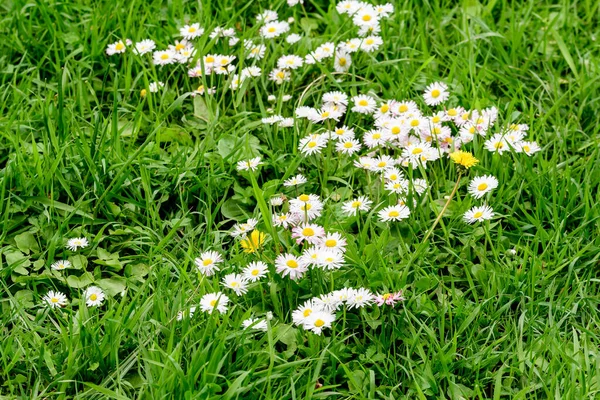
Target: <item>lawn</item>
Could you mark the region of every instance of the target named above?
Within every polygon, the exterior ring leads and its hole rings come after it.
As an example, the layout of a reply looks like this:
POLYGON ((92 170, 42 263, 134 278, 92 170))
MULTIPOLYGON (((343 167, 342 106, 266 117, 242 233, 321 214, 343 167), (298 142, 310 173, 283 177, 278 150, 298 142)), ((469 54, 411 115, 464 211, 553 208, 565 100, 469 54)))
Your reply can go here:
POLYGON ((398 1, 391 4, 323 1, 168 1, 8 0, 0 6, 0 399, 600 399, 600 3, 592 0, 532 1, 398 1))

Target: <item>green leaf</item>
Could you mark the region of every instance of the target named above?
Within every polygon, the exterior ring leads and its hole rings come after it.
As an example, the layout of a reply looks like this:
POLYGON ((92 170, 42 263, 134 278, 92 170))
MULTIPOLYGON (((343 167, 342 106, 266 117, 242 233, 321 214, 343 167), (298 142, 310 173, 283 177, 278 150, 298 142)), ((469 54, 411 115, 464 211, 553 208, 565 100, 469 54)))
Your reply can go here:
POLYGON ((4 253, 7 263, 9 267, 13 268, 13 271, 21 275, 28 275, 29 273, 27 269, 31 264, 31 260, 21 252, 17 250, 11 250, 13 251, 8 251, 4 253))
POLYGON ((86 269, 88 264, 88 260, 85 256, 81 255, 74 255, 68 258, 71 263, 73 269, 78 269, 78 270, 82 269, 86 269))
POLYGON ((109 295, 114 297, 122 292, 126 289, 126 280, 121 277, 112 277, 114 278, 102 279, 97 282, 97 285, 105 291, 109 295))
POLYGON ((34 236, 31 232, 24 232, 14 237, 17 246, 20 250, 26 254, 29 254, 31 250, 38 252, 40 248, 34 236))
POLYGON ((248 213, 246 211, 236 200, 232 199, 227 199, 221 207, 221 212, 225 218, 237 220, 241 219, 243 217, 247 217, 248 213))
POLYGON ((88 272, 84 272, 81 276, 77 277, 78 276, 71 275, 67 277, 67 283, 69 287, 74 288, 80 289, 85 287, 89 285, 94 282, 94 278, 92 274, 88 272))

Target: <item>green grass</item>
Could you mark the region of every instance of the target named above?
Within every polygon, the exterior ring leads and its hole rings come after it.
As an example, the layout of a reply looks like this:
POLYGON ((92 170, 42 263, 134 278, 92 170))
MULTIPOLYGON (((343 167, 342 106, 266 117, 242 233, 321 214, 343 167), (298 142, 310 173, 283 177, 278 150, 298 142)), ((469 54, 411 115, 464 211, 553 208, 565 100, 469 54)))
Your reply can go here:
MULTIPOLYGON (((446 1, 398 2, 393 16, 382 25, 383 48, 375 54, 356 53, 349 77, 339 83, 326 67, 313 66, 296 72, 292 81, 278 88, 265 77, 281 54, 305 54, 323 42, 354 38, 348 18, 339 15, 328 1, 308 1, 289 10, 285 2, 236 2, 232 0, 187 2, 107 1, 32 2, 13 0, 0 5, 0 299, 0 398, 283 399, 327 398, 412 399, 590 399, 600 397, 600 263, 600 3, 593 1, 446 1), (268 94, 292 94, 291 102, 275 104, 276 111, 291 117, 295 106, 316 104, 327 90, 341 90, 352 95, 371 92, 383 99, 419 99, 426 84, 441 80, 451 85, 453 102, 468 108, 499 107, 499 127, 513 122, 530 124, 528 136, 544 149, 531 158, 521 154, 494 155, 482 149, 482 140, 470 147, 482 162, 469 174, 494 174, 501 184, 488 200, 498 215, 491 223, 473 226, 462 223, 462 213, 477 202, 466 195, 467 178, 426 246, 420 245, 455 182, 456 174, 448 160, 437 161, 425 171, 431 188, 405 223, 381 224, 374 213, 357 226, 335 212, 338 201, 362 193, 385 202, 382 188, 334 157, 303 159, 297 149, 298 138, 321 127, 300 121, 292 131, 263 126, 268 94), (228 234, 233 223, 253 216, 262 219, 260 230, 271 233, 265 222, 272 194, 297 195, 280 184, 300 169, 310 179, 305 191, 327 198, 331 208, 320 221, 327 230, 345 231, 349 242, 345 269, 296 284, 276 277, 240 298, 229 292, 233 307, 224 316, 196 312, 195 318, 176 321, 177 312, 198 302, 203 293, 219 290, 219 276, 206 280, 196 273, 193 260, 204 249, 222 250, 230 265, 244 265, 256 256, 244 254, 228 234), (105 47, 121 38, 154 39, 160 49, 173 42, 185 20, 199 21, 208 31, 216 26, 235 27, 241 40, 255 36, 254 15, 271 6, 282 18, 295 17, 292 31, 309 37, 293 47, 279 40, 268 46, 267 56, 258 63, 266 75, 232 94, 218 77, 216 95, 192 98, 185 94, 196 88, 183 66, 158 68, 131 55, 106 57, 105 47), (291 325, 291 311, 314 293, 349 285, 379 291, 404 289, 406 300, 394 309, 371 307, 339 316, 334 328, 318 336, 291 325), (57 275, 48 268, 53 261, 75 254, 64 249, 67 238, 85 235, 92 243, 75 258, 77 268, 57 275), (91 281, 103 284, 109 295, 102 308, 87 308, 79 296, 91 281), (241 320, 272 310, 277 322, 267 333, 243 331, 241 320), (254 185, 248 175, 235 171, 235 162, 258 153, 265 162, 254 185), (43 307, 41 297, 52 288, 65 292, 72 303, 61 311, 43 307), (141 98, 140 90, 156 79, 167 83, 167 90, 141 98)), ((203 53, 232 53, 227 44, 210 42, 205 34, 198 44, 203 53)), ((271 234, 265 244, 265 257, 273 258, 277 249, 271 234)), ((355 115, 348 122, 366 130, 370 124, 355 115)), ((289 235, 274 239, 291 248, 289 235)))

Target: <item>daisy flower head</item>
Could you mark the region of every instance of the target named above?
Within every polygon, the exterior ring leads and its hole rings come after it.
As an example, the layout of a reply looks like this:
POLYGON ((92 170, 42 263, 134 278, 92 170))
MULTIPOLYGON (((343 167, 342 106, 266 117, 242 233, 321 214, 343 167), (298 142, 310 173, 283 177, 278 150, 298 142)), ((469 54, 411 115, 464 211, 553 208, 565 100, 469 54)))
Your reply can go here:
POLYGON ((226 275, 222 278, 222 285, 232 290, 239 296, 243 295, 243 294, 247 293, 248 289, 248 281, 246 277, 240 274, 233 273, 226 275))
POLYGON ((228 309, 229 298, 225 294, 221 292, 215 292, 206 294, 201 298, 200 303, 200 307, 203 312, 211 313, 215 310, 222 314, 226 313, 228 309))
POLYGON ((490 220, 494 215, 493 209, 486 205, 483 206, 473 207, 464 214, 463 218, 466 223, 472 224, 476 222, 481 222, 486 220, 490 220))
POLYGON ((287 35, 286 39, 285 39, 288 44, 292 44, 296 43, 302 39, 302 36, 298 34, 294 33, 287 35))
POLYGON ((86 301, 86 305, 89 307, 96 307, 101 306, 105 298, 105 294, 101 288, 95 286, 91 286, 84 291, 83 295, 86 301))
POLYGON ((323 269, 328 271, 340 269, 344 264, 344 257, 343 253, 334 249, 328 249, 323 251, 320 255, 318 262, 318 266, 323 269))
POLYGON ((394 181, 387 181, 384 186, 387 191, 394 193, 403 195, 407 193, 409 188, 409 184, 408 180, 400 178, 394 181))
POLYGON ((276 271, 283 277, 288 277, 293 280, 295 280, 302 277, 307 270, 307 268, 300 258, 288 253, 284 254, 281 254, 276 258, 275 263, 276 271))
POLYGON ((323 309, 315 303, 311 298, 292 312, 292 320, 295 325, 303 325, 307 320, 314 312, 320 311, 323 309))
POLYGON ((379 219, 383 222, 394 221, 399 221, 408 218, 410 214, 410 210, 406 206, 400 205, 396 205, 394 206, 390 206, 386 207, 378 212, 379 219))
POLYGON ((307 222, 314 219, 319 217, 323 209, 323 204, 320 200, 318 196, 313 194, 307 195, 308 194, 303 194, 295 198, 290 200, 290 213, 296 215, 299 221, 307 222))
POLYGON ((332 293, 328 293, 326 294, 322 294, 321 296, 313 298, 313 300, 317 306, 321 307, 321 309, 326 311, 333 312, 337 310, 342 305, 342 301, 341 301, 332 293))
POLYGON ((294 70, 300 68, 303 64, 303 59, 300 57, 296 55, 285 55, 283 56, 282 56, 278 59, 277 64, 278 68, 283 69, 290 69, 294 70))
POLYGON ((323 254, 326 251, 320 247, 306 247, 303 251, 301 256, 301 260, 307 267, 311 267, 320 266, 320 264, 323 254))
POLYGON ((323 95, 322 100, 325 103, 332 103, 338 105, 342 105, 346 106, 348 103, 348 95, 342 92, 338 91, 330 91, 332 92, 328 92, 323 95))
POLYGON ((351 155, 361 150, 361 145, 359 141, 355 139, 348 139, 344 140, 341 140, 336 143, 336 150, 344 154, 351 155))
POLYGON ((335 140, 347 140, 354 139, 355 137, 354 129, 348 127, 344 125, 344 126, 335 128, 330 132, 329 133, 329 137, 335 140))
POLYGON ((381 37, 377 36, 368 36, 363 39, 362 40, 360 44, 360 49, 368 53, 371 52, 378 50, 379 48, 383 43, 383 41, 381 37))
POLYGON ((484 145, 487 150, 491 152, 495 152, 501 154, 506 151, 510 149, 510 145, 506 138, 503 134, 494 134, 491 138, 485 141, 484 145))
POLYGON ((292 238, 296 239, 297 244, 300 244, 304 241, 308 243, 316 245, 320 242, 325 235, 324 228, 318 225, 306 223, 301 225, 297 226, 292 229, 292 238))
POLYGON ((256 19, 258 23, 264 23, 278 20, 278 15, 276 11, 270 10, 266 10, 256 16, 256 19))
POLYGON ((270 39, 278 37, 290 30, 290 24, 284 21, 271 21, 262 26, 259 31, 261 36, 267 39, 270 39))
POLYGON ((390 135, 386 132, 382 130, 373 129, 364 133, 363 137, 363 141, 365 145, 369 148, 373 148, 379 146, 384 146, 389 139, 390 139, 390 135))
POLYGON ((374 7, 368 4, 365 4, 354 14, 353 19, 353 23, 357 26, 361 27, 368 26, 366 27, 374 26, 378 25, 379 21, 379 16, 374 7))
POLYGON ((152 93, 157 93, 159 90, 159 88, 162 88, 166 85, 162 82, 151 82, 149 85, 149 91, 152 93))
POLYGON ((125 53, 126 49, 126 47, 125 43, 121 40, 120 40, 116 42, 107 46, 106 53, 109 57, 115 54, 120 54, 125 53))
POLYGON ((257 170, 259 165, 263 164, 260 157, 256 157, 248 160, 238 161, 236 169, 239 171, 255 171, 257 170))
POLYGON ((240 241, 240 244, 243 249, 245 253, 254 253, 260 249, 261 249, 264 243, 266 236, 266 234, 262 232, 257 230, 253 230, 251 234, 245 238, 240 241))
POLYGON ((249 263, 244 269, 243 272, 243 276, 250 282, 255 282, 266 276, 268 272, 268 265, 261 261, 259 261, 249 263))
POLYGON ((68 302, 66 295, 60 292, 56 291, 49 291, 43 298, 42 300, 46 302, 49 307, 54 308, 59 308, 65 306, 68 302))
POLYGON ((530 156, 540 151, 541 151, 541 149, 537 142, 522 141, 520 144, 519 149, 527 155, 530 156))
POLYGON ((269 202, 272 206, 276 207, 277 206, 281 206, 285 200, 284 196, 280 194, 279 195, 272 197, 269 202))
POLYGON ((193 306, 188 309, 184 310, 178 312, 176 319, 177 321, 181 321, 185 318, 193 318, 193 316, 196 310, 196 307, 193 306))
POLYGON ((273 217, 273 225, 278 227, 282 227, 287 230, 290 226, 293 226, 297 224, 301 219, 297 218, 297 215, 290 213, 282 213, 280 214, 274 214, 273 217))
POLYGON ((327 143, 327 139, 325 135, 315 134, 303 138, 299 142, 298 148, 301 153, 306 156, 315 154, 319 154, 324 147, 325 147, 327 143))
POLYGON ((211 276, 217 271, 219 271, 219 265, 223 260, 221 254, 215 251, 207 251, 200 254, 200 256, 195 259, 194 262, 199 272, 206 276, 211 276))
POLYGON ((379 5, 375 6, 375 10, 378 16, 383 17, 388 17, 394 12, 394 8, 393 4, 389 3, 385 3, 387 4, 379 5))
POLYGON ((67 241, 66 248, 69 250, 73 251, 77 251, 78 249, 82 249, 88 246, 89 244, 88 239, 84 237, 80 237, 78 238, 72 238, 67 241))
POLYGON ((371 291, 365 288, 360 288, 354 290, 351 294, 346 301, 349 309, 356 308, 361 308, 370 305, 374 302, 374 296, 371 291))
POLYGON ((143 55, 153 51, 156 47, 155 41, 148 39, 139 42, 135 44, 134 54, 143 55))
POLYGON ((63 270, 71 267, 72 265, 70 261, 66 260, 60 260, 51 264, 51 268, 55 270, 63 270))
POLYGON ((336 4, 336 9, 338 13, 343 14, 352 15, 356 13, 361 7, 362 6, 360 2, 355 0, 344 0, 336 4))
POLYGON ((253 230, 256 226, 258 224, 258 220, 251 218, 252 219, 248 219, 245 223, 242 223, 234 225, 233 230, 230 234, 233 237, 240 237, 245 238, 249 232, 253 230))
POLYGON ((351 98, 352 102, 353 100, 354 105, 351 110, 358 113, 365 114, 372 114, 375 110, 377 106, 375 99, 370 96, 366 95, 359 95, 351 98))
POLYGON ((431 84, 426 88, 423 96, 426 104, 430 106, 434 106, 442 103, 446 101, 449 97, 448 87, 445 83, 441 82, 436 82, 431 84))
POLYGON ((253 45, 248 49, 246 49, 250 51, 249 52, 247 56, 248 59, 255 59, 259 60, 265 57, 266 47, 264 44, 259 44, 257 45, 253 45))
POLYGON ((249 329, 249 328, 266 332, 268 328, 267 322, 266 319, 250 318, 248 318, 242 322, 242 327, 243 325, 244 329, 249 329))
POLYGON ((420 178, 416 179, 412 179, 412 185, 413 191, 417 193, 419 195, 423 194, 428 188, 427 180, 420 178))
POLYGON ((478 199, 482 197, 486 194, 497 188, 498 184, 498 180, 494 176, 490 175, 485 175, 480 177, 476 177, 472 179, 469 185, 468 190, 473 197, 478 199))
POLYGON ((366 212, 370 210, 372 203, 373 202, 364 196, 359 196, 359 197, 345 202, 342 207, 342 211, 347 215, 351 216, 355 216, 359 211, 366 212))
POLYGON ((299 174, 285 181, 283 185, 286 187, 289 187, 298 186, 307 182, 307 178, 302 175, 303 174, 299 174))
POLYGON ((396 163, 396 160, 391 157, 387 155, 381 155, 374 159, 374 163, 371 169, 373 171, 380 172, 384 172, 388 169, 393 167, 396 163))
POLYGON ((374 299, 375 303, 379 306, 387 305, 393 307, 398 302, 404 301, 403 292, 402 290, 395 293, 386 292, 388 293, 377 294, 374 299))
MULTIPOLYGON (((310 121, 314 123, 318 123, 327 120, 332 120, 339 121, 345 110, 345 108, 329 103, 323 106, 322 108, 315 112, 309 114, 307 117, 310 121)), ((325 138, 327 138, 327 135, 321 135, 325 138)))
POLYGON ((281 69, 273 69, 269 74, 269 79, 280 85, 284 83, 282 82, 290 81, 291 79, 291 75, 289 71, 281 69))
POLYGON ((345 72, 349 70, 352 63, 352 59, 350 53, 347 52, 339 48, 335 55, 334 62, 334 70, 337 72, 345 72))
POLYGON ((171 50, 163 50, 161 51, 157 51, 153 52, 153 62, 155 65, 159 65, 161 66, 176 63, 178 58, 176 52, 171 50))
POLYGON ((180 28, 180 33, 184 38, 185 39, 189 40, 194 39, 200 36, 204 33, 204 29, 200 27, 199 23, 194 23, 190 25, 185 25, 184 27, 180 28))

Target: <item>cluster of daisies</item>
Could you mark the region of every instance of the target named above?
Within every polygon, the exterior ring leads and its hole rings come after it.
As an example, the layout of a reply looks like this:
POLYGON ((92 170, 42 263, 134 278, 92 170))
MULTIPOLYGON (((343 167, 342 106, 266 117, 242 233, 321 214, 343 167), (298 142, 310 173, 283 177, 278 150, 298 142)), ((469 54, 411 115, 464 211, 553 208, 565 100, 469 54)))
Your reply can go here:
MULTIPOLYGON (((96 286, 90 286, 84 290, 83 297, 88 307, 96 307, 101 306, 105 298, 105 294, 103 290, 96 286)), ((66 306, 68 303, 68 299, 66 295, 60 291, 50 290, 46 294, 42 299, 50 308, 60 308, 66 306)), ((86 237, 79 237, 77 238, 72 238, 67 241, 66 248, 71 251, 76 251, 85 248, 90 244, 86 237)), ((68 260, 62 259, 51 264, 51 269, 58 271, 62 271, 73 267, 72 263, 68 260)))

